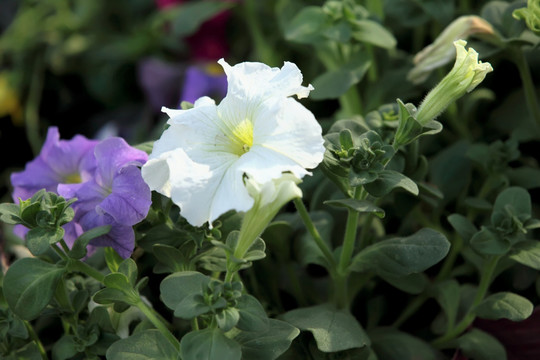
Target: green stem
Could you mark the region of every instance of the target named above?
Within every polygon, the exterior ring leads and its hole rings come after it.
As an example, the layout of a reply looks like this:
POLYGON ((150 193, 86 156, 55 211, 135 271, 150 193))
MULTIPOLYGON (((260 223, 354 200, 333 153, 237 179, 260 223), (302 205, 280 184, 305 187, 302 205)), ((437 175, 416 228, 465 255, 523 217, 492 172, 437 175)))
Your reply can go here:
POLYGON ((39 109, 43 87, 44 64, 42 60, 43 56, 37 56, 33 69, 33 70, 28 97, 25 108, 25 122, 26 136, 34 154, 35 155, 39 154, 42 144, 42 140, 39 134, 39 109))
POLYGON ((463 239, 459 236, 454 236, 453 239, 449 254, 447 256, 440 270, 435 279, 435 281, 440 281, 444 280, 448 277, 454 266, 454 264, 460 252, 463 247, 463 239))
POLYGON ((244 3, 244 7, 245 19, 255 47, 256 52, 260 60, 265 63, 271 66, 275 66, 279 65, 277 59, 276 52, 269 46, 264 36, 259 24, 261 23, 258 18, 255 7, 256 2, 253 0, 246 0, 244 3))
POLYGON ((539 105, 535 87, 533 83, 528 63, 523 52, 520 48, 511 50, 511 56, 513 61, 518 69, 522 83, 524 91, 528 109, 536 127, 536 126, 540 126, 540 107, 539 105))
POLYGON ((347 92, 339 97, 339 101, 342 109, 346 116, 358 115, 362 113, 362 107, 358 90, 356 85, 352 85, 347 91, 347 92))
POLYGON ((81 272, 93 278, 99 282, 103 284, 104 282, 105 275, 100 272, 87 264, 83 262, 78 260, 70 259, 68 267, 70 271, 76 271, 81 272))
POLYGON ((180 343, 176 338, 154 312, 153 309, 149 308, 140 298, 134 305, 141 310, 141 311, 154 326, 168 339, 178 352, 180 349, 180 343))
POLYGON ((305 206, 301 198, 295 198, 293 201, 300 216, 303 221, 306 228, 325 257, 325 258, 328 263, 328 270, 331 272, 336 269, 336 263, 333 255, 330 249, 324 241, 313 223, 305 206))
POLYGON ((447 333, 433 341, 432 345, 439 348, 444 346, 444 344, 458 336, 470 326, 476 317, 474 310, 483 300, 489 288, 500 256, 493 256, 486 261, 481 276, 480 283, 472 304, 464 318, 454 327, 450 329, 447 333))
POLYGON ((27 330, 30 336, 33 341, 37 346, 42 359, 44 360, 48 360, 48 355, 47 357, 46 351, 41 341, 35 331, 31 325, 28 321, 24 320, 24 323, 27 330))
MULTIPOLYGON (((338 266, 338 274, 346 274, 348 269, 349 264, 353 254, 357 236, 359 213, 357 210, 349 209, 347 218, 346 227, 342 249, 338 266)), ((355 188, 354 199, 363 199, 367 196, 367 192, 364 191, 361 187, 355 188)))
POLYGON ((62 260, 69 260, 68 256, 67 256, 62 249, 55 244, 51 244, 51 246, 55 252, 59 255, 62 260))
POLYGON ((405 309, 401 312, 400 316, 396 319, 392 325, 392 327, 399 328, 407 320, 413 315, 417 312, 417 311, 424 303, 429 297, 425 292, 412 300, 408 304, 405 309))

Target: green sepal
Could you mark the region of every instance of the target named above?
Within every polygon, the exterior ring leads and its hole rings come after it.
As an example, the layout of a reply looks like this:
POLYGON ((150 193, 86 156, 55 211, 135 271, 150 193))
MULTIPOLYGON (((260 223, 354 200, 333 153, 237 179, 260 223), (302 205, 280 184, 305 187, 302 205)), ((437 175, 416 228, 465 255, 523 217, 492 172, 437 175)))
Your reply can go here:
POLYGON ((422 125, 416 119, 416 108, 412 103, 404 104, 400 99, 396 99, 399 106, 399 124, 394 137, 394 143, 393 145, 395 149, 408 144, 422 136, 427 135, 433 135, 439 133, 443 128, 442 124, 434 120, 432 120, 426 124, 422 125))

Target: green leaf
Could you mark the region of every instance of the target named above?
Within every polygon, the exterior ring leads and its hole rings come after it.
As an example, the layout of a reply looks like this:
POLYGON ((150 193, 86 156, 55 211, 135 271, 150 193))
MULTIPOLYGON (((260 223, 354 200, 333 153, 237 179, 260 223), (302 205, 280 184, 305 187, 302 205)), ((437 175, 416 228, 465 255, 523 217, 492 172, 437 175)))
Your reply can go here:
POLYGON ((414 195, 418 195, 419 191, 418 187, 415 182, 406 176, 396 171, 390 170, 384 170, 378 173, 378 178, 374 181, 364 185, 364 187, 369 194, 375 197, 381 197, 389 193, 396 188, 401 188, 413 194, 414 195))
POLYGON ((72 258, 76 259, 80 259, 87 255, 87 246, 89 242, 93 239, 106 234, 109 232, 112 226, 110 225, 105 225, 103 226, 99 226, 91 229, 85 232, 80 236, 76 239, 71 249, 68 254, 72 258))
POLYGON ((515 168, 507 169, 506 174, 510 180, 511 183, 526 189, 534 189, 540 187, 540 169, 529 167, 521 167, 515 168))
POLYGON ((414 360, 418 359, 425 360, 438 360, 442 358, 435 350, 422 340, 411 335, 392 328, 383 327, 377 328, 367 332, 372 341, 372 348, 376 354, 378 360, 414 360))
POLYGON ((514 321, 520 321, 528 318, 532 313, 534 305, 529 300, 519 295, 509 292, 501 292, 490 295, 486 298, 476 307, 475 311, 478 316, 485 319, 495 320, 505 318, 514 321))
POLYGON ((373 271, 382 276, 392 276, 397 277, 415 273, 421 272, 435 264, 445 257, 449 250, 450 244, 444 235, 432 229, 425 228, 408 237, 384 240, 369 246, 364 249, 353 258, 350 269, 353 271, 373 271))
POLYGON ((60 227, 55 228, 51 229, 37 227, 32 229, 26 234, 27 246, 31 253, 36 256, 40 255, 44 253, 48 250, 50 245, 59 241, 63 238, 64 234, 64 229, 60 227))
POLYGON ((106 247, 105 250, 105 259, 108 267, 111 272, 117 272, 120 265, 124 259, 111 247, 106 247))
POLYGON ((360 82, 371 65, 371 61, 364 54, 356 56, 351 62, 342 65, 339 69, 329 71, 315 78, 312 83, 314 89, 310 94, 310 98, 314 100, 333 99, 337 98, 342 95, 352 86, 360 82))
POLYGON ((189 297, 191 300, 194 295, 203 295, 203 289, 207 287, 211 279, 207 276, 195 271, 186 271, 169 275, 160 283, 161 298, 164 304, 169 308, 175 311, 175 315, 184 311, 182 302, 189 297))
POLYGON ((264 330, 260 331, 242 331, 233 338, 241 345, 242 355, 242 359, 247 360, 275 360, 289 348, 293 340, 299 335, 300 331, 295 327, 283 321, 272 319, 268 319, 268 323, 264 330))
POLYGON ((148 141, 135 145, 134 147, 139 150, 146 152, 149 156, 151 154, 153 149, 154 141, 148 141))
POLYGON ((353 26, 354 24, 352 36, 358 41, 368 43, 380 47, 388 49, 392 49, 396 47, 397 42, 392 33, 388 31, 385 27, 380 24, 376 22, 371 20, 364 19, 354 21, 353 26))
POLYGON ((19 205, 11 203, 3 203, 1 204, 0 205, 0 220, 8 224, 19 224, 23 221, 22 220, 19 216, 20 208, 19 210, 19 205))
POLYGON ((387 275, 381 275, 381 278, 393 286, 407 293, 412 294, 420 294, 425 290, 429 283, 429 281, 426 275, 422 273, 412 273, 412 274, 396 277, 387 275))
POLYGON ((96 292, 92 297, 93 301, 99 304, 105 304, 122 303, 127 304, 130 302, 130 298, 122 291, 117 289, 109 288, 105 288, 96 292))
POLYGON ((52 349, 52 356, 53 360, 62 360, 71 359, 79 352, 77 349, 79 345, 73 335, 63 335, 54 345, 52 349))
POLYGON ((457 339, 458 345, 459 347, 467 358, 471 358, 477 360, 506 360, 507 358, 505 349, 497 339, 487 333, 477 329, 472 329, 457 339))
POLYGON ((328 19, 320 7, 316 6, 306 6, 285 26, 284 35, 286 40, 299 43, 310 44, 315 44, 323 39, 321 31, 325 26, 328 19))
POLYGON ((332 200, 324 201, 324 204, 337 207, 344 207, 356 211, 360 213, 372 213, 380 218, 384 218, 385 214, 384 210, 376 206, 371 202, 366 200, 348 199, 341 199, 339 200, 332 200))
POLYGON ((341 309, 337 309, 334 305, 328 304, 320 305, 292 310, 282 315, 282 319, 299 328, 299 329, 308 331, 312 333, 317 344, 318 349, 324 352, 335 352, 355 348, 360 348, 370 344, 370 341, 362 327, 358 322, 347 310, 341 309))
POLYGON ((470 181, 471 165, 471 160, 464 156, 469 146, 468 141, 459 141, 439 152, 434 158, 430 159, 429 181, 438 187, 444 195, 444 203, 448 203, 457 198, 470 181))
POLYGON ((155 272, 160 273, 167 272, 171 273, 183 271, 187 265, 188 261, 182 252, 176 248, 168 245, 158 244, 152 245, 152 251, 154 255, 159 262, 154 269, 155 272))
POLYGON ((498 214, 502 214, 503 218, 507 216, 507 210, 511 210, 512 214, 518 217, 525 216, 526 218, 530 217, 532 209, 530 196, 526 189, 518 187, 510 187, 501 192, 497 197, 493 209, 493 213, 491 219, 493 226, 498 226, 498 214))
POLYGON ((537 240, 525 240, 527 241, 520 242, 514 245, 510 251, 509 258, 519 263, 537 270, 540 270, 540 242, 537 240))
POLYGON ((267 329, 269 320, 263 307, 256 298, 247 294, 243 294, 237 301, 236 309, 238 309, 240 317, 236 327, 241 330, 248 331, 263 331, 267 329))
POLYGON ((449 222, 459 235, 464 240, 468 242, 472 237, 478 230, 472 222, 464 216, 459 214, 453 214, 447 217, 449 222))
POLYGON ((237 342, 226 337, 220 329, 208 329, 190 332, 183 336, 180 344, 181 350, 181 356, 182 360, 197 360, 201 359, 210 360, 240 360, 242 356, 241 347, 237 342))
POLYGON ((54 293, 57 284, 64 272, 64 269, 36 258, 22 258, 13 263, 8 270, 4 278, 3 285, 3 290, 4 296, 11 310, 22 319, 27 320, 32 320, 38 317, 41 312, 49 303, 54 293))
POLYGON ((124 360, 128 359, 133 360, 178 360, 178 352, 175 348, 158 330, 152 329, 135 333, 135 334, 125 339, 123 339, 112 344, 106 353, 107 360, 124 360))
POLYGON ((239 311, 235 308, 226 308, 216 313, 215 318, 218 326, 223 332, 227 332, 233 328, 238 323, 240 316, 239 311))
POLYGON ((460 301, 460 290, 459 283, 455 280, 451 279, 437 284, 432 290, 434 292, 435 298, 443 310, 447 320, 447 325, 448 329, 452 328, 457 318, 460 301))
POLYGON ((137 265, 133 259, 129 258, 127 258, 120 264, 118 268, 118 272, 122 273, 127 278, 129 283, 132 287, 135 286, 138 276, 138 270, 137 265))
POLYGON ((507 253, 511 246, 510 242, 504 239, 496 233, 487 227, 484 227, 471 238, 470 243, 474 250, 481 254, 488 255, 501 255, 507 253))

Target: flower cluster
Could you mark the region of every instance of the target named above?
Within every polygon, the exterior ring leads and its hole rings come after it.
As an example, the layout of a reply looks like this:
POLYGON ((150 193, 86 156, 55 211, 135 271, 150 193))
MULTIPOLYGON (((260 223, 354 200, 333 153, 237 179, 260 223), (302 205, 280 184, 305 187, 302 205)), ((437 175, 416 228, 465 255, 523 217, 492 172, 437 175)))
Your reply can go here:
POLYGON ((206 222, 210 224, 222 214, 230 210, 247 211, 253 207, 254 199, 246 187, 246 178, 262 185, 282 177, 284 173, 290 173, 299 179, 309 173, 306 169, 315 168, 322 160, 324 151, 321 127, 309 110, 289 96, 295 95, 299 98, 307 97, 312 86, 302 87, 302 73, 293 63, 286 62, 282 68, 271 68, 264 64, 247 62, 231 66, 222 59, 218 61, 227 75, 228 87, 226 96, 218 106, 209 97, 202 97, 195 102, 193 108, 186 110, 163 109, 170 117, 168 122, 170 126, 155 143, 148 161, 142 168, 142 175, 151 188, 171 198, 181 208, 182 214, 192 225, 199 226, 206 222))
MULTIPOLYGON (((27 164, 24 171, 12 174, 11 181, 14 188, 13 197, 15 202, 28 199, 37 191, 41 189, 57 193, 65 198, 78 198, 74 205, 75 217, 73 221, 65 225, 66 234, 65 239, 70 246, 82 232, 103 225, 112 225, 110 232, 91 241, 91 246, 111 246, 124 258, 129 257, 134 249, 134 234, 132 226, 144 219, 148 212, 151 202, 151 191, 142 179, 139 167, 147 161, 146 152, 131 147, 121 138, 111 138, 101 141, 90 140, 79 134, 70 140, 61 140, 57 127, 51 127, 48 131, 47 137, 39 156, 27 164)), ((18 228, 18 235, 24 235, 26 230, 18 228)))

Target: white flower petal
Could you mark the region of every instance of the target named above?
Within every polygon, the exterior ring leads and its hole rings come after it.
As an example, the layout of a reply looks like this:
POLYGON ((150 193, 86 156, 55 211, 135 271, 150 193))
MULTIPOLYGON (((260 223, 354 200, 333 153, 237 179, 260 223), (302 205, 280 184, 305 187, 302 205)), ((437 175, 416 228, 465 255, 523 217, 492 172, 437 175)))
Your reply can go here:
POLYGON ((311 173, 288 156, 262 146, 254 145, 248 153, 244 154, 238 162, 239 163, 238 167, 245 173, 255 181, 262 184, 281 177, 284 172, 292 172, 297 178, 301 178, 311 173))
POLYGON ((308 169, 314 168, 322 161, 325 149, 323 145, 322 130, 312 113, 301 104, 290 98, 286 98, 274 107, 269 106, 265 107, 260 111, 255 120, 254 131, 254 144, 261 145, 276 152, 280 153, 292 159, 301 166, 308 169))
MULTIPOLYGON (((214 168, 204 167, 198 164, 187 161, 182 164, 186 166, 183 175, 171 180, 172 186, 172 192, 171 197, 173 201, 180 206, 181 213, 193 226, 200 226, 207 222, 210 224, 221 215, 229 210, 246 211, 253 205, 253 200, 249 195, 242 181, 242 174, 233 163, 228 162, 214 168)), ((179 159, 174 159, 177 167, 179 159)))
POLYGON ((290 96, 295 95, 299 98, 307 97, 309 93, 314 88, 310 85, 307 87, 302 86, 303 77, 297 66, 293 63, 285 62, 282 68, 272 68, 264 64, 255 62, 244 62, 231 67, 224 59, 220 59, 218 62, 223 68, 227 76, 228 84, 228 91, 227 96, 231 95, 238 96, 242 98, 260 98, 265 99, 274 96, 290 96))

